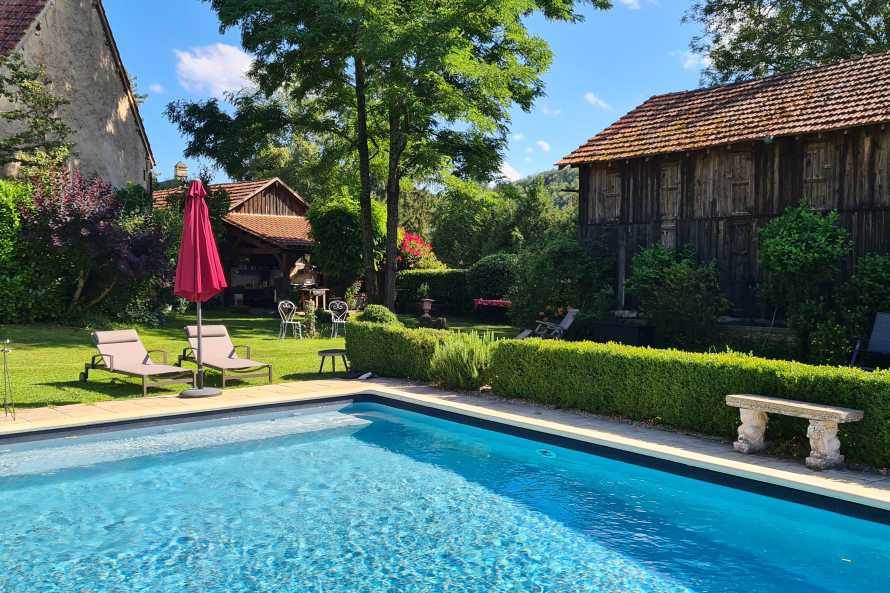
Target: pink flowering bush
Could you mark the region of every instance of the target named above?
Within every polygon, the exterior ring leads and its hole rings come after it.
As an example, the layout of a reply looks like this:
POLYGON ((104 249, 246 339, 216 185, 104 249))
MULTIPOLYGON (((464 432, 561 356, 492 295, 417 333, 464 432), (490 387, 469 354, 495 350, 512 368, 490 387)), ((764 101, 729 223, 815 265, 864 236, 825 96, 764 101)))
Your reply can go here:
POLYGON ((399 246, 398 266, 400 270, 413 269, 441 269, 445 267, 438 259, 433 251, 432 245, 424 240, 420 234, 406 231, 400 228, 399 233, 400 237, 399 246))

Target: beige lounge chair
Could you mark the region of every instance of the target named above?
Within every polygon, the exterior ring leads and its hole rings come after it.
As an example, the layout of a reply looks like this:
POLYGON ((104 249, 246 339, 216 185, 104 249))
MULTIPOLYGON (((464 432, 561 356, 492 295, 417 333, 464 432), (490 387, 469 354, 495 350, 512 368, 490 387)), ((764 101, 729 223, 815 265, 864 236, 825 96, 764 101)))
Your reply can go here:
MULTIPOLYGON (((235 346, 232 342, 226 327, 222 325, 208 325, 202 327, 202 362, 204 366, 219 371, 222 376, 222 386, 226 387, 227 371, 237 378, 260 376, 267 376, 270 384, 272 381, 272 364, 250 360, 251 353, 250 347, 246 345, 235 346), (239 358, 237 354, 238 347, 245 349, 246 358, 239 358)), ((187 326, 185 330, 189 345, 179 357, 179 365, 184 361, 197 362, 197 351, 198 345, 197 326, 187 326)))
POLYGON ((105 370, 109 372, 141 378, 143 395, 147 394, 147 387, 168 384, 188 383, 195 386, 195 371, 167 364, 167 352, 162 350, 146 350, 135 330, 116 330, 114 331, 96 331, 91 334, 99 353, 93 356, 90 363, 86 363, 84 370, 80 375, 80 381, 87 381, 91 370, 105 370), (157 364, 151 360, 150 353, 162 353, 163 364, 157 364))

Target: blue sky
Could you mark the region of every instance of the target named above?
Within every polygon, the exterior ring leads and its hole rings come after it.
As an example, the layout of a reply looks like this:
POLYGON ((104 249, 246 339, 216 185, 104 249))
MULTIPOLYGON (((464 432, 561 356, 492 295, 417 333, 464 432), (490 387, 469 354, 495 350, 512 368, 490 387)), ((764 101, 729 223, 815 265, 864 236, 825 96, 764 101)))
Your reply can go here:
MULTIPOLYGON (((585 21, 578 24, 552 23, 536 16, 529 20, 530 29, 550 42, 554 55, 553 65, 545 77, 547 96, 540 99, 529 114, 517 109, 513 116, 511 141, 503 170, 506 176, 526 175, 553 167, 554 162, 651 95, 697 87, 702 63, 688 53, 689 39, 698 31, 694 25, 680 23, 688 3, 680 0, 613 0, 615 7, 608 12, 585 8, 585 21)), ((249 59, 241 50, 237 30, 220 35, 216 18, 206 3, 196 0, 105 0, 106 9, 127 69, 138 79, 139 90, 150 96, 141 109, 162 180, 171 177, 174 164, 182 158, 185 141, 162 114, 167 102, 179 99, 203 99, 242 86, 249 59)), ((189 161, 193 173, 200 163, 189 161)))

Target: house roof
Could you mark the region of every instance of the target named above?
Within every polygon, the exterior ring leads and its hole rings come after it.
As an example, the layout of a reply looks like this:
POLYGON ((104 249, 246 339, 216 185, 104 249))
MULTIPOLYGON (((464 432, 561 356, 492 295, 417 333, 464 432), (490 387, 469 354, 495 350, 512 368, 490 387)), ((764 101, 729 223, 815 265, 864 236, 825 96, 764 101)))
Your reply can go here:
MULTIPOLYGON (((208 185, 208 190, 212 192, 222 190, 226 191, 229 197, 229 212, 223 220, 241 230, 280 247, 287 247, 313 245, 313 241, 310 237, 310 226, 307 219, 301 216, 291 216, 256 214, 246 214, 232 211, 273 184, 278 184, 287 190, 294 199, 308 206, 305 201, 297 193, 278 178, 261 180, 208 185)), ((170 197, 185 192, 185 187, 176 187, 154 192, 153 197, 154 208, 165 208, 170 197)))
POLYGON ((46 4, 47 0, 4 0, 0 5, 0 54, 4 54, 16 47, 46 4))
POLYGON ((225 218, 226 222, 250 234, 282 247, 305 246, 312 245, 313 241, 310 237, 310 226, 308 220, 301 216, 288 216, 230 213, 225 218))
MULTIPOLYGON (((229 211, 234 210, 248 200, 276 183, 283 187, 298 201, 308 206, 300 195, 277 177, 269 179, 208 185, 208 191, 212 192, 222 190, 226 191, 229 197, 229 211)), ((167 199, 185 191, 182 186, 153 192, 154 207, 165 208, 167 199)))
POLYGON ((793 72, 718 87, 653 96, 558 162, 562 166, 640 157, 706 148, 713 146, 834 130, 890 122, 890 51, 793 72))
MULTIPOLYGON (((46 7, 48 0, 0 0, 0 56, 15 49, 46 7)), ((97 11, 105 31, 106 37, 122 83, 126 92, 131 109, 135 115, 135 121, 152 165, 156 163, 133 90, 129 76, 123 62, 101 0, 97 0, 93 5, 97 11)))

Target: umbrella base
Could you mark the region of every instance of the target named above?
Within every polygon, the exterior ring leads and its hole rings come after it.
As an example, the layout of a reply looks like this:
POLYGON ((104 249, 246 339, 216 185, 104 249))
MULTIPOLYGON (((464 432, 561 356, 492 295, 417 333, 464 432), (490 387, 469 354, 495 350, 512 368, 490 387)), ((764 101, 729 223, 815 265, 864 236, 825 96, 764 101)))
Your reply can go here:
POLYGON ((195 388, 184 391, 178 396, 181 398, 195 398, 214 397, 222 394, 222 390, 217 388, 206 387, 202 388, 195 388))

